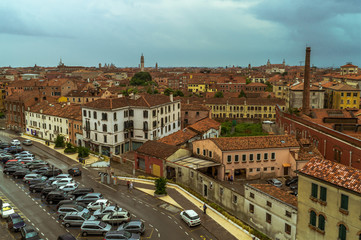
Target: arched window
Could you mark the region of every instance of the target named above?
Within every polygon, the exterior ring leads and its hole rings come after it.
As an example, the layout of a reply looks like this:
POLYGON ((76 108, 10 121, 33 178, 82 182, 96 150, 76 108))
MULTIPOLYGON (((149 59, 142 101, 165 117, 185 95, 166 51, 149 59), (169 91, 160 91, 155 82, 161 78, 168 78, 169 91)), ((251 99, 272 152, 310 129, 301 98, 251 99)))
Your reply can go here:
POLYGON ((346 226, 342 224, 340 224, 339 227, 339 237, 338 235, 339 240, 346 240, 346 226))
POLYGON ((94 130, 97 131, 97 123, 94 123, 94 130))
POLYGON ((107 125, 105 124, 103 124, 103 132, 107 132, 107 125))
POLYGON ((310 225, 317 227, 316 226, 316 214, 312 209, 310 212, 310 225))
POLYGON ((321 213, 318 217, 318 228, 323 231, 325 230, 325 218, 321 213))
POLYGON ((114 124, 114 131, 118 131, 118 124, 114 124))

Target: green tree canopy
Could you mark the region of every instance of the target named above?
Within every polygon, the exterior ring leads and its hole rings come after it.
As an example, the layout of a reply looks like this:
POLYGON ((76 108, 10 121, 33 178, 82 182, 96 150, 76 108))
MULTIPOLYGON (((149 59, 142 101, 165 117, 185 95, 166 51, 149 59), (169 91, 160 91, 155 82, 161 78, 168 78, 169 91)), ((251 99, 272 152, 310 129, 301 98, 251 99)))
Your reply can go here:
POLYGON ((135 74, 130 81, 130 85, 135 86, 147 85, 148 82, 152 82, 152 78, 149 72, 139 72, 135 74))
POLYGON ((238 97, 240 98, 245 97, 246 97, 246 95, 244 91, 242 89, 238 97))
POLYGON ((184 93, 180 90, 176 90, 174 93, 175 98, 176 96, 180 96, 183 97, 184 95, 184 93))
POLYGON ((164 95, 168 96, 173 93, 173 90, 170 88, 168 88, 164 90, 164 95))
POLYGON ((223 92, 216 92, 214 97, 217 98, 223 98, 224 96, 223 97, 223 92))

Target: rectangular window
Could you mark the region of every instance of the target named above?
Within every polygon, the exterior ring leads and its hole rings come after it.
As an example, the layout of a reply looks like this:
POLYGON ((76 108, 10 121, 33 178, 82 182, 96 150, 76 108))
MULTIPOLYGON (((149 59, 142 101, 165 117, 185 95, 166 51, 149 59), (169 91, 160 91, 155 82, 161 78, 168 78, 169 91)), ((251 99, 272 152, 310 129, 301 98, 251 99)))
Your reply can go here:
POLYGON ((285 214, 287 217, 291 217, 292 215, 292 213, 286 210, 285 214))
POLYGON ((108 120, 107 117, 107 113, 102 113, 102 120, 107 121, 108 120))
POLYGON ((312 197, 317 198, 318 196, 318 185, 313 183, 312 182, 312 186, 311 195, 312 197))
POLYGON ((229 155, 227 157, 227 162, 230 163, 232 162, 232 157, 233 156, 229 155))
POLYGON ((353 93, 353 97, 357 97, 357 93, 353 93))
POLYGON ((97 112, 95 110, 93 113, 93 118, 96 119, 97 119, 97 112))
POLYGON ((212 151, 209 151, 209 157, 212 158, 212 151))
POLYGON ((233 195, 233 203, 237 203, 238 198, 237 195, 233 195))
POLYGON ((275 160, 275 153, 271 153, 271 160, 275 160))
POLYGON ((235 155, 235 162, 239 162, 239 155, 235 155))
POLYGON ((113 113, 113 119, 116 120, 117 120, 117 113, 113 113))
POLYGON ((349 197, 347 195, 341 194, 341 209, 346 210, 348 210, 348 205, 349 197))
POLYGON ((206 150, 204 148, 203 152, 203 156, 206 156, 206 150))
POLYGON ((290 236, 291 232, 291 226, 289 224, 285 223, 285 233, 289 234, 290 236))
POLYGON ((264 172, 268 171, 267 170, 267 167, 264 167, 264 172))
POLYGON ((254 213, 254 205, 253 204, 249 204, 249 211, 250 213, 254 213))
POLYGON ((84 117, 87 117, 87 111, 85 110, 83 110, 83 113, 84 117))
POLYGON ((97 133, 94 134, 95 138, 95 141, 98 141, 97 134, 97 133))
POLYGON ((249 161, 252 162, 253 162, 253 154, 249 154, 249 161))
POLYGON ((199 156, 200 152, 200 149, 198 147, 197 149, 197 153, 199 156))
POLYGON ((327 199, 327 189, 324 187, 320 186, 320 200, 324 201, 325 203, 327 199))
POLYGON ((116 135, 114 135, 114 142, 117 143, 118 141, 118 136, 116 135))
POLYGON ((104 143, 107 143, 107 137, 108 136, 104 135, 104 143))
POLYGON ((249 170, 250 173, 254 171, 253 170, 251 167, 249 170))
POLYGON ((246 162, 246 154, 243 154, 242 157, 242 162, 246 162))
POLYGON ((257 156, 257 161, 261 161, 261 154, 258 153, 257 156))
POLYGON ((267 161, 268 159, 268 153, 264 153, 264 160, 267 161))
POLYGON ((257 168, 257 172, 260 172, 260 168, 257 168))
POLYGON ((267 205, 268 207, 272 207, 272 203, 268 201, 267 200, 267 205))
POLYGON ((267 213, 266 214, 266 222, 271 224, 272 217, 271 214, 267 213))
POLYGON ((254 197, 254 193, 250 192, 250 198, 253 198, 254 200, 255 195, 254 197))

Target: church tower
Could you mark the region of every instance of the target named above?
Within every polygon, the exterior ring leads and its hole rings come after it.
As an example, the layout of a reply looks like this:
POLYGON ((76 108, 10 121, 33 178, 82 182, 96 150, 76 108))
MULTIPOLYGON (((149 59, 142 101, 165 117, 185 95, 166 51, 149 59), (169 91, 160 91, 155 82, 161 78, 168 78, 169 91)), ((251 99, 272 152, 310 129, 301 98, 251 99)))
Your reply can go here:
POLYGON ((158 71, 158 63, 156 63, 155 67, 155 71, 158 71))
POLYGON ((270 60, 268 58, 267 64, 267 68, 270 68, 271 67, 270 60))
POLYGON ((142 53, 140 61, 140 71, 143 72, 144 72, 144 57, 142 53))

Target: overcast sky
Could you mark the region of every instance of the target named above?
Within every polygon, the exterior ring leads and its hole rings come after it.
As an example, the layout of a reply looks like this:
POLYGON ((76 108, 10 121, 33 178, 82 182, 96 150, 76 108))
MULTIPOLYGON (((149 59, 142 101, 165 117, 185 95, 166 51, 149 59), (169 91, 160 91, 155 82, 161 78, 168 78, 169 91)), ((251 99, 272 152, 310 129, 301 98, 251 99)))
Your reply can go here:
POLYGON ((326 66, 337 67, 351 61, 361 67, 361 3, 357 0, 232 0, 16 0, 0 0, 0 66, 57 66, 61 57, 66 65, 98 66, 98 63, 113 63, 118 67, 134 67, 138 66, 141 53, 145 55, 145 66, 154 66, 157 61, 160 67, 173 66, 247 66, 250 62, 253 66, 264 65, 269 58, 272 63, 281 63, 284 58, 289 65, 299 65, 304 59, 306 45, 312 47, 311 64, 321 67, 326 66))

